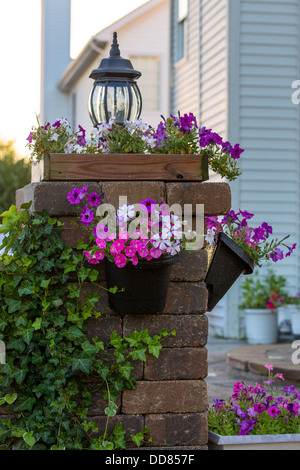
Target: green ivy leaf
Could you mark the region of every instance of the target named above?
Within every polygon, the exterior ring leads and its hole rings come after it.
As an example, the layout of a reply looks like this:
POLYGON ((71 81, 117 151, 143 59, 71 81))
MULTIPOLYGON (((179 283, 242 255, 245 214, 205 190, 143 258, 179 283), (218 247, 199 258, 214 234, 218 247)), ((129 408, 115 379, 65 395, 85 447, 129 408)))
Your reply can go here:
POLYGON ((87 374, 90 372, 91 362, 92 364, 92 359, 82 358, 73 358, 72 363, 72 367, 73 371, 80 370, 83 372, 87 374))
POLYGON ((34 329, 35 330, 39 330, 41 328, 42 318, 35 318, 37 319, 33 322, 32 326, 34 329))
POLYGON ((129 354, 133 359, 134 360, 139 360, 145 362, 146 362, 146 356, 147 348, 145 347, 141 347, 135 350, 130 352, 129 354))
POLYGON ((36 402, 36 399, 32 396, 22 395, 24 396, 19 396, 14 407, 14 412, 27 411, 31 411, 33 407, 36 402))
POLYGON ((23 434, 23 438, 26 443, 29 447, 33 447, 36 441, 34 437, 33 438, 33 433, 25 432, 27 433, 23 434))
POLYGON ((13 313, 20 310, 21 308, 21 301, 16 299, 5 299, 5 302, 8 306, 8 313, 13 313))

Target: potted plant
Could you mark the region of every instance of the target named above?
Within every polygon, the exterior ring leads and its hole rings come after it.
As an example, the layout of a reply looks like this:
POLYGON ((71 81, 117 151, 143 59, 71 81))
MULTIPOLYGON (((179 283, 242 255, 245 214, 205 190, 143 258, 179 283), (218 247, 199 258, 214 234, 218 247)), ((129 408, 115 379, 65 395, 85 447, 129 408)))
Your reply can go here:
POLYGON ((208 168, 231 181, 235 180, 241 173, 238 164, 239 158, 244 151, 237 143, 234 147, 217 134, 203 127, 199 129, 194 115, 190 113, 183 116, 163 118, 156 130, 138 118, 135 122, 126 121, 123 126, 117 125, 113 119, 96 127, 94 132, 88 137, 85 130, 79 125, 77 131, 72 132, 70 125, 66 119, 61 119, 52 124, 48 122, 43 125, 38 122, 37 127, 33 127, 27 139, 33 165, 32 176, 32 181, 52 180, 105 180, 143 180, 198 181, 208 180, 208 168))
POLYGON ((284 299, 288 296, 285 289, 286 285, 286 279, 282 276, 278 276, 270 269, 265 277, 259 277, 257 273, 254 277, 246 278, 242 286, 242 300, 240 307, 243 311, 245 319, 246 335, 249 344, 273 344, 277 342, 278 336, 278 322, 277 309, 284 303, 284 299))
POLYGON ((300 422, 299 418, 300 394, 296 391, 294 386, 283 387, 279 390, 273 386, 277 380, 285 381, 282 374, 273 374, 273 365, 265 365, 268 372, 268 379, 261 385, 257 383, 253 386, 238 382, 233 386, 233 393, 229 400, 215 399, 215 404, 208 410, 209 450, 299 450, 300 442, 300 422))
POLYGON ((208 311, 212 310, 237 280, 241 274, 252 274, 255 267, 261 267, 263 262, 270 259, 275 263, 292 254, 296 247, 296 244, 290 247, 286 245, 285 241, 288 236, 282 240, 274 239, 270 240, 270 236, 273 232, 273 228, 265 222, 258 227, 253 227, 249 226, 249 222, 255 215, 241 209, 237 214, 233 209, 230 213, 221 218, 217 217, 211 217, 206 219, 207 223, 206 247, 209 255, 209 262, 208 269, 205 281, 209 292, 208 305, 208 311), (285 247, 288 251, 284 254, 280 246, 285 247))
POLYGON ((165 305, 169 282, 171 265, 179 261, 182 251, 185 247, 185 234, 182 229, 183 222, 178 216, 170 212, 168 205, 163 203, 157 204, 154 200, 146 199, 134 205, 125 204, 115 210, 113 206, 106 204, 101 204, 102 197, 95 193, 87 194, 88 187, 75 188, 69 192, 68 199, 71 204, 77 204, 87 197, 87 202, 80 216, 80 223, 91 232, 91 245, 84 245, 84 253, 89 264, 97 265, 104 259, 110 304, 112 309, 119 313, 126 314, 143 314, 156 313, 162 311, 165 305))

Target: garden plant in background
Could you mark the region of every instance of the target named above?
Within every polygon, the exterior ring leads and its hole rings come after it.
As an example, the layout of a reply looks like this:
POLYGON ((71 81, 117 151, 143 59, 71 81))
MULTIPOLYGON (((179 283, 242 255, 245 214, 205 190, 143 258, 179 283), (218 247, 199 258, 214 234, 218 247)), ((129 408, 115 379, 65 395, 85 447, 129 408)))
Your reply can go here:
MULTIPOLYGON (((8 207, 15 203, 15 196, 16 190, 30 183, 31 171, 31 166, 29 161, 24 158, 18 158, 13 142, 0 142, 0 214, 8 207)), ((3 222, 0 216, 0 224, 3 222)))
POLYGON ((288 297, 288 292, 286 287, 287 281, 283 276, 277 275, 270 268, 265 276, 260 276, 257 271, 253 277, 247 277, 242 285, 242 300, 240 307, 245 319, 246 333, 247 339, 249 344, 275 344, 278 339, 278 328, 279 308, 281 308, 288 297))
POLYGON ((265 276, 261 276, 257 273, 252 277, 246 277, 242 285, 241 292, 242 290, 242 301, 240 305, 240 309, 265 309, 274 310, 284 304, 287 300, 289 296, 287 289, 287 282, 285 277, 275 274, 274 270, 269 269, 265 276))
POLYGON ((233 181, 242 173, 238 167, 238 162, 244 150, 237 144, 233 146, 216 133, 205 127, 198 127, 196 117, 191 113, 176 117, 172 115, 162 120, 156 129, 145 123, 139 118, 134 122, 126 121, 124 126, 116 125, 113 117, 109 122, 99 125, 93 133, 88 137, 85 130, 79 124, 77 132, 72 132, 70 124, 64 118, 51 125, 48 121, 43 126, 38 122, 37 127, 33 127, 27 139, 32 161, 36 162, 40 161, 45 153, 78 153, 85 154, 101 153, 110 154, 115 153, 152 154, 193 154, 206 156, 209 168, 224 178, 233 181))
POLYGON ((300 402, 300 394, 296 391, 294 386, 289 386, 278 389, 276 382, 285 380, 282 374, 273 374, 273 365, 265 365, 268 372, 268 379, 261 385, 257 383, 251 386, 239 382, 234 385, 233 390, 233 394, 228 401, 222 398, 214 399, 215 403, 208 411, 208 423, 209 431, 213 432, 222 436, 231 436, 295 434, 300 433, 300 420, 299 416, 300 402))

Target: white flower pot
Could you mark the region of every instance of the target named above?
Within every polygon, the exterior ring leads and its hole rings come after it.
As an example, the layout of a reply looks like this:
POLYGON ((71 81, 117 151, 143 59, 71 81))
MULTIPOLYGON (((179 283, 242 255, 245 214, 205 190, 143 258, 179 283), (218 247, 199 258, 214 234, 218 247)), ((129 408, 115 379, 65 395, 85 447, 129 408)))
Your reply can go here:
POLYGON ((300 450, 300 434, 293 434, 249 436, 221 436, 213 432, 209 431, 209 436, 208 449, 211 450, 300 450))
POLYGON ((291 318, 292 332, 293 336, 300 336, 300 306, 298 305, 289 305, 289 311, 291 318))
POLYGON ((246 331, 247 339, 249 344, 276 344, 278 339, 278 327, 277 312, 276 310, 262 309, 247 309, 244 311, 245 319, 246 331))

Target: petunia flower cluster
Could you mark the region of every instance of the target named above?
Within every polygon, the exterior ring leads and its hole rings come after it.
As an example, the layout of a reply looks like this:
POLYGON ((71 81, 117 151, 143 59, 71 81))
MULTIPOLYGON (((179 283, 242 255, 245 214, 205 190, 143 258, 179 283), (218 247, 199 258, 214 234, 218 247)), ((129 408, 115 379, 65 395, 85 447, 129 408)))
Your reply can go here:
POLYGON ((183 248, 184 233, 183 228, 184 222, 178 216, 171 212, 168 205, 162 202, 158 204, 153 199, 146 199, 135 205, 124 204, 108 219, 102 215, 98 216, 103 196, 96 193, 87 194, 88 186, 81 188, 75 188, 70 191, 67 196, 69 203, 77 205, 87 200, 80 215, 79 223, 91 231, 91 246, 86 247, 84 254, 90 264, 97 264, 106 257, 112 258, 118 267, 122 268, 128 264, 136 265, 142 260, 150 261, 167 255, 174 256, 180 253, 183 248))
POLYGON ((57 121, 52 125, 48 122, 42 126, 39 122, 37 127, 33 127, 27 139, 32 161, 35 163, 41 160, 45 153, 79 153, 96 154, 100 153, 167 154, 200 154, 207 158, 209 168, 221 176, 231 181, 235 180, 241 173, 238 167, 238 161, 244 151, 238 144, 233 146, 219 135, 206 127, 198 127, 197 118, 191 113, 181 116, 179 112, 178 117, 171 115, 165 120, 164 116, 156 129, 147 124, 140 118, 133 122, 127 120, 123 126, 115 124, 115 118, 111 118, 108 123, 101 123, 88 137, 85 129, 79 125, 77 132, 72 132, 70 123, 64 118, 57 121))
POLYGON ((232 146, 229 141, 224 141, 220 135, 205 127, 198 128, 196 117, 191 113, 181 116, 178 113, 178 117, 172 115, 160 122, 154 134, 156 140, 156 144, 153 150, 157 153, 182 154, 201 154, 207 157, 209 168, 221 176, 231 181, 235 180, 241 173, 238 167, 238 161, 244 151, 239 144, 232 146))
POLYGON ((70 123, 64 118, 62 118, 51 125, 48 121, 43 126, 38 122, 38 127, 33 127, 29 135, 26 140, 28 141, 27 145, 29 148, 31 154, 30 158, 34 164, 39 161, 45 153, 49 152, 56 153, 81 153, 85 152, 85 147, 87 143, 86 136, 86 132, 79 124, 77 132, 72 132, 70 123))
POLYGON ((288 236, 281 240, 269 238, 273 233, 273 227, 265 222, 258 227, 250 227, 249 222, 254 216, 254 214, 240 210, 236 213, 232 209, 228 214, 222 217, 210 217, 206 219, 207 223, 207 231, 206 240, 211 247, 218 241, 218 235, 222 232, 226 234, 250 256, 257 266, 261 267, 262 261, 271 259, 275 263, 291 255, 296 248, 297 244, 289 246, 284 242, 290 237, 288 236), (287 249, 285 253, 280 247, 287 249))
POLYGON ((283 434, 287 433, 292 434, 299 432, 300 420, 299 412, 300 406, 300 394, 295 388, 295 386, 290 386, 282 387, 281 391, 275 385, 278 380, 284 381, 285 379, 281 373, 273 374, 273 366, 268 364, 264 367, 268 370, 268 380, 264 381, 262 385, 256 383, 253 387, 241 382, 234 383, 232 397, 227 402, 223 399, 214 399, 215 404, 208 409, 208 422, 209 430, 221 435, 252 435, 283 434))

